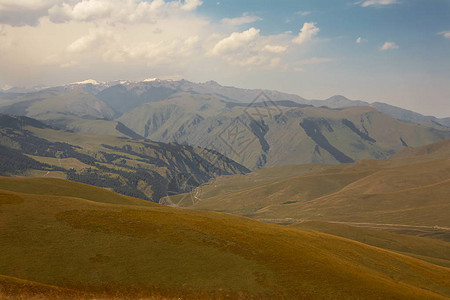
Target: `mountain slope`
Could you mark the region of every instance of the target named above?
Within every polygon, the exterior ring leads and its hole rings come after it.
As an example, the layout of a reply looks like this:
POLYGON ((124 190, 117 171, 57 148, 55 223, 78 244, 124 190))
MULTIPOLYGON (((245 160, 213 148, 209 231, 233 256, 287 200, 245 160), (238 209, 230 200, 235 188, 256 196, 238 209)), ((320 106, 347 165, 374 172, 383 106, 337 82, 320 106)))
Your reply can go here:
POLYGON ((411 256, 439 265, 446 267, 450 267, 450 242, 443 241, 424 237, 407 235, 361 227, 352 226, 347 224, 318 221, 306 221, 297 223, 290 225, 293 227, 318 231, 346 238, 377 247, 394 251, 411 256))
POLYGON ((439 142, 427 145, 420 147, 416 147, 414 148, 410 147, 406 148, 399 152, 390 157, 397 160, 404 159, 410 159, 421 160, 444 159, 450 155, 449 147, 450 149, 450 140, 444 140, 439 142))
POLYGON ((439 232, 448 237, 450 232, 450 205, 448 198, 450 191, 450 142, 446 141, 416 149, 408 149, 391 159, 382 161, 362 161, 350 164, 331 166, 314 166, 283 167, 261 170, 242 176, 224 176, 197 189, 201 195, 194 205, 187 201, 176 202, 184 195, 174 196, 172 201, 182 206, 235 213, 269 221, 290 223, 302 220, 317 220, 386 225, 410 226, 412 231, 419 229, 439 232))
POLYGON ((416 112, 391 105, 385 103, 377 102, 371 103, 363 101, 357 100, 351 100, 345 97, 340 95, 336 95, 324 100, 311 100, 309 103, 317 107, 325 106, 331 108, 341 108, 355 106, 367 106, 372 107, 396 119, 412 123, 425 125, 431 127, 450 127, 450 123, 448 118, 438 118, 431 116, 425 116, 416 112))
POLYGON ((147 103, 121 116, 118 120, 137 133, 152 140, 192 145, 214 149, 251 169, 294 164, 317 163, 346 163, 362 159, 385 158, 407 146, 420 146, 444 139, 450 138, 450 130, 444 128, 436 129, 399 121, 368 107, 352 107, 335 110, 326 108, 302 107, 294 107, 286 102, 275 102, 266 100, 246 105, 236 105, 214 96, 177 93, 167 100, 155 103, 147 103))
POLYGON ((0 175, 40 176, 51 176, 63 178, 113 189, 117 192, 128 195, 155 201, 164 196, 182 191, 188 191, 218 175, 243 173, 248 172, 246 168, 216 152, 199 148, 123 138, 112 136, 78 134, 52 128, 36 120, 26 117, 14 117, 6 115, 0 115, 0 175))
POLYGON ((48 89, 37 92, 25 94, 15 99, 13 103, 6 105, 0 107, 0 112, 7 114, 32 117, 45 120, 48 114, 57 113, 80 116, 88 115, 91 116, 111 119, 115 114, 113 110, 107 105, 94 96, 81 89, 59 89, 48 89))
POLYGON ((105 189, 100 188, 85 184, 54 178, 26 178, 0 177, 0 190, 13 192, 16 193, 24 193, 28 194, 67 197, 73 197, 101 203, 115 204, 132 205, 147 206, 152 207, 157 205, 155 203, 118 194, 105 189))
MULTIPOLYGON (((108 105, 114 109, 113 115, 119 116, 145 103, 163 101, 180 92, 189 93, 193 95, 212 95, 220 98, 227 102, 250 103, 254 101, 262 90, 273 101, 290 101, 300 104, 313 105, 317 107, 326 106, 332 108, 340 108, 354 106, 367 106, 372 107, 394 118, 408 122, 424 125, 428 127, 450 127, 450 121, 446 118, 438 118, 430 116, 425 116, 402 108, 379 102, 370 103, 358 100, 352 100, 340 95, 333 96, 324 100, 307 100, 297 95, 272 90, 250 89, 245 89, 228 86, 223 86, 214 81, 210 81, 203 83, 196 83, 185 80, 174 81, 170 80, 149 79, 140 82, 124 81, 98 82, 94 80, 88 80, 59 87, 47 88, 35 88, 30 90, 14 89, 4 92, 0 91, 0 106, 17 103, 20 107, 29 106, 23 101, 39 92, 42 96, 44 90, 62 93, 69 93, 64 97, 69 98, 73 97, 70 93, 77 91, 88 93, 98 101, 108 105)), ((3 111, 9 113, 16 114, 17 108, 15 110, 3 111)))
POLYGON ((324 100, 307 100, 297 95, 285 93, 277 91, 264 89, 245 89, 228 86, 223 86, 214 81, 210 81, 203 83, 194 83, 186 80, 174 81, 153 79, 155 80, 140 82, 115 82, 107 84, 110 88, 101 93, 99 98, 109 104, 122 114, 144 103, 159 101, 166 99, 178 92, 188 92, 193 94, 214 95, 219 97, 229 102, 250 103, 254 101, 262 90, 273 101, 292 101, 296 103, 316 106, 317 107, 326 106, 332 108, 339 108, 355 106, 367 106, 372 107, 394 118, 408 122, 419 124, 423 124, 430 127, 439 126, 450 127, 450 122, 445 118, 438 118, 431 116, 425 116, 415 112, 388 104, 379 102, 369 103, 365 101, 357 100, 352 100, 340 95, 336 95, 324 100), (117 109, 123 105, 127 109, 117 109))
MULTIPOLYGON (((216 82, 210 81, 203 83, 195 83, 185 80, 174 81, 156 79, 140 82, 127 82, 114 84, 100 92, 97 97, 110 105, 117 111, 121 113, 125 113, 145 103, 156 102, 168 99, 175 94, 180 92, 195 95, 209 95, 218 97, 226 101, 242 103, 250 103, 260 94, 261 90, 255 89, 242 89, 229 86, 222 86, 216 82)), ((309 102, 297 95, 284 93, 276 91, 263 90, 273 101, 287 100, 302 104, 309 102)))
POLYGON ((120 122, 103 118, 88 116, 76 116, 64 114, 45 114, 45 120, 40 120, 53 127, 70 131, 90 134, 105 135, 110 135, 135 139, 142 139, 144 138, 133 131, 120 122))
POLYGON ((336 95, 324 100, 310 100, 311 104, 317 107, 325 106, 331 108, 341 108, 355 106, 369 106, 371 105, 367 102, 358 100, 351 100, 341 95, 336 95))
POLYGON ((166 99, 178 91, 176 88, 161 86, 156 86, 151 83, 141 83, 139 84, 120 84, 112 86, 104 90, 97 94, 98 98, 108 104, 120 114, 127 112, 145 103, 156 102, 166 99))
MULTIPOLYGON (((114 204, 96 202, 72 196, 52 195, 58 188, 43 195, 34 195, 25 178, 19 181, 21 193, 8 191, 10 182, 3 184, 0 197, 2 233, 0 237, 0 249, 2 253, 0 285, 4 287, 0 292, 17 297, 28 291, 28 286, 41 286, 39 293, 64 293, 64 288, 68 288, 67 294, 77 298, 76 292, 97 298, 126 297, 136 298, 157 297, 196 299, 322 299, 326 298, 403 299, 444 299, 450 295, 450 270, 416 259, 327 234, 268 224, 228 214, 177 209, 160 206, 141 206, 138 199, 134 205, 118 202, 114 204), (27 280, 24 288, 17 290, 17 283, 27 280), (54 287, 46 292, 42 287, 54 287)), ((84 188, 75 184, 74 189, 79 190, 84 188)), ((66 182, 66 188, 74 183, 66 182)))

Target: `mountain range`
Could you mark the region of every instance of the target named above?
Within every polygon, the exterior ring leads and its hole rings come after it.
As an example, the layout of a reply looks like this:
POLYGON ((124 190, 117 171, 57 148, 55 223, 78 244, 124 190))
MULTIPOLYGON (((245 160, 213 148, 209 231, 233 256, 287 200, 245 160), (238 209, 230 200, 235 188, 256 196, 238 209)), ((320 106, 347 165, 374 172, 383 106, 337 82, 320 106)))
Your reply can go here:
POLYGON ((353 106, 369 106, 374 108, 381 112, 389 115, 394 118, 404 121, 418 124, 422 124, 426 126, 435 126, 442 127, 440 126, 450 127, 450 118, 438 118, 431 116, 425 116, 413 111, 405 109, 384 103, 380 102, 376 102, 370 103, 364 101, 358 100, 351 100, 345 97, 340 95, 336 95, 329 98, 325 100, 311 100, 310 103, 315 106, 324 106, 332 108, 339 108, 353 106))
POLYGON ((22 115, 38 119, 47 124, 62 129, 82 133, 110 135, 135 139, 148 139, 159 142, 184 144, 214 150, 227 156, 249 169, 307 163, 339 163, 352 162, 360 159, 385 158, 407 146, 420 146, 450 137, 450 130, 446 119, 427 117, 382 103, 371 104, 361 101, 351 101, 339 95, 323 101, 307 100, 299 96, 275 91, 242 89, 222 86, 215 82, 195 83, 184 80, 177 81, 151 79, 141 82, 122 81, 108 82, 99 82, 92 80, 26 93, 0 93, 0 111, 7 114, 22 115), (238 134, 232 134, 233 129, 238 134))
MULTIPOLYGON (((218 96, 230 102, 250 103, 263 91, 271 100, 276 101, 286 100, 295 102, 301 104, 310 105, 318 107, 325 106, 332 108, 337 108, 353 106, 371 106, 382 112, 400 120, 420 124, 424 123, 430 125, 430 121, 436 122, 435 126, 443 126, 450 127, 450 118, 438 118, 431 116, 425 116, 415 112, 384 103, 378 102, 371 103, 360 100, 351 100, 341 95, 336 95, 324 100, 308 100, 297 95, 272 90, 262 89, 245 89, 228 86, 223 86, 214 81, 208 81, 204 83, 196 83, 185 80, 174 81, 172 80, 162 80, 155 78, 137 82, 125 80, 119 80, 107 82, 99 82, 92 79, 56 87, 46 87, 40 86, 28 89, 24 88, 11 88, 0 92, 0 100, 11 100, 27 94, 33 94, 45 90, 55 90, 64 91, 81 89, 95 96, 109 104, 115 109, 118 114, 124 113, 144 103, 160 101, 168 98, 172 95, 179 92, 188 92, 196 94, 206 94, 218 96)), ((25 99, 19 99, 20 102, 25 99)), ((107 113, 104 117, 108 117, 107 113)))

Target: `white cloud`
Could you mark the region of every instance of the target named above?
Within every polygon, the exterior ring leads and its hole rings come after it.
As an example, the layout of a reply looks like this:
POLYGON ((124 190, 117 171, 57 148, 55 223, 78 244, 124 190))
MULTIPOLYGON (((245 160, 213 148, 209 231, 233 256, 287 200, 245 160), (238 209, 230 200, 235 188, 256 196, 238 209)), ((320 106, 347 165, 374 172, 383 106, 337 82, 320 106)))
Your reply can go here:
POLYGON ((281 53, 285 52, 287 49, 287 47, 279 45, 273 45, 269 44, 265 46, 264 46, 263 50, 269 52, 278 54, 281 53))
POLYGON ((161 14, 170 9, 173 9, 175 6, 182 7, 179 2, 164 2, 164 0, 155 0, 148 2, 137 0, 131 0, 127 1, 121 0, 84 0, 71 4, 65 2, 52 7, 49 11, 50 20, 58 23, 71 21, 88 22, 93 21, 106 20, 110 23, 152 23, 161 14))
POLYGON ((199 36, 191 36, 184 39, 179 39, 171 41, 162 41, 154 43, 139 43, 125 47, 109 54, 113 60, 115 59, 119 61, 126 61, 129 59, 137 60, 138 61, 147 60, 151 61, 152 66, 153 65, 175 63, 180 63, 187 58, 199 55, 198 50, 199 36))
POLYGON ((90 21, 105 18, 111 17, 114 12, 115 5, 115 1, 99 0, 84 0, 76 4, 70 11, 68 5, 64 3, 67 9, 67 13, 71 14, 72 19, 79 21, 90 21))
POLYGON ((76 40, 67 47, 67 51, 73 53, 78 53, 83 52, 89 50, 97 49, 101 46, 108 43, 110 41, 116 39, 112 31, 100 30, 92 30, 89 34, 82 37, 76 40))
POLYGON ((229 58, 229 63, 235 65, 237 65, 243 67, 250 67, 259 66, 267 62, 267 58, 259 55, 254 55, 252 56, 241 59, 238 59, 234 60, 229 58))
POLYGON ((197 55, 196 51, 199 50, 198 44, 200 40, 199 36, 190 36, 183 38, 162 40, 150 42, 143 41, 127 42, 125 37, 115 34, 112 30, 97 29, 91 31, 86 35, 76 40, 67 47, 68 54, 76 54, 82 59, 90 56, 99 57, 105 62, 112 63, 140 61, 155 65, 173 62, 174 63, 190 56, 197 55))
POLYGON ((388 41, 384 43, 380 48, 381 52, 382 51, 397 49, 400 47, 394 42, 390 42, 388 41))
POLYGON ((238 26, 240 25, 254 23, 254 22, 262 20, 263 19, 257 16, 243 14, 241 17, 231 18, 225 18, 221 20, 222 23, 226 25, 234 26, 238 26))
POLYGON ((269 68, 273 69, 279 66, 281 62, 281 58, 279 57, 275 57, 271 59, 270 62, 269 68))
POLYGON ((207 20, 194 14, 178 11, 178 13, 159 19, 157 25, 149 23, 130 23, 117 25, 102 21, 73 21, 55 24, 47 18, 41 19, 39 26, 28 26, 14 27, 0 25, 0 69, 11 70, 1 79, 12 83, 21 81, 52 80, 56 78, 69 78, 82 73, 90 77, 101 76, 133 78, 134 74, 142 74, 149 69, 160 75, 176 73, 180 74, 192 67, 193 63, 205 59, 204 51, 202 47, 203 42, 212 30, 207 20), (164 28, 164 32, 153 33, 157 28, 164 28), (27 72, 27 76, 23 76, 23 72, 27 72))
POLYGON ((0 24, 9 24, 14 26, 37 25, 39 18, 46 14, 48 9, 62 0, 0 0, 0 24))
POLYGON ((360 4, 363 7, 377 6, 381 6, 388 5, 396 4, 399 2, 396 0, 364 0, 366 1, 362 1, 356 2, 356 4, 360 4))
POLYGON ((11 48, 12 44, 12 42, 11 38, 7 36, 6 32, 4 31, 3 27, 0 27, 0 58, 5 50, 6 51, 11 48))
POLYGON ((156 34, 160 34, 164 32, 163 31, 161 28, 156 28, 152 30, 152 33, 156 34))
POLYGON ((363 37, 358 37, 355 42, 358 44, 360 44, 368 41, 366 40, 368 39, 361 38, 363 37))
POLYGON ((448 39, 450 39, 450 30, 446 30, 448 31, 443 31, 438 33, 438 34, 443 36, 444 37, 448 39))
POLYGON ((211 55, 225 55, 245 47, 251 43, 259 38, 260 29, 251 28, 242 32, 235 32, 223 39, 218 42, 213 48, 210 52, 211 55))
POLYGON ((182 6, 181 4, 181 9, 187 11, 192 11, 196 9, 197 7, 202 5, 202 1, 198 0, 185 0, 185 2, 182 6))
POLYGON ((40 10, 40 9, 49 7, 53 5, 59 1, 57 0, 19 0, 21 1, 15 0, 0 0, 0 11, 4 11, 25 10, 40 10))
POLYGON ((163 17, 168 14, 180 12, 189 12, 195 10, 203 3, 199 0, 187 0, 183 1, 175 0, 170 1, 158 0, 144 1, 146 0, 0 0, 0 24, 9 24, 14 26, 37 25, 40 18, 48 16, 52 22, 60 23, 72 21, 82 21, 84 22, 106 20, 110 23, 152 23, 159 17, 163 17))
MULTIPOLYGON (((248 26, 248 30, 234 30, 224 33, 231 28, 222 22, 212 23, 206 18, 189 11, 193 6, 199 5, 200 1, 156 0, 54 0, 53 2, 43 1, 46 11, 42 13, 37 26, 12 26, 0 24, 0 68, 9 72, 1 79, 6 83, 15 85, 15 82, 48 82, 56 79, 62 81, 86 76, 99 78, 126 77, 132 79, 137 74, 141 76, 150 70, 154 75, 179 74, 186 77, 194 73, 209 77, 212 69, 236 70, 273 70, 284 71, 292 67, 288 62, 294 62, 296 54, 289 51, 296 34, 289 32, 283 32, 273 35, 265 35, 256 27, 248 26), (23 73, 29 74, 24 78, 23 73)), ((304 25, 300 34, 314 36, 318 30, 312 22, 312 28, 304 25)), ((234 20, 230 22, 236 24, 257 17, 250 15, 243 15, 244 19, 234 20)), ((33 9, 43 7, 30 0, 33 9)))
POLYGON ((317 35, 320 30, 316 25, 317 24, 310 22, 312 23, 305 22, 303 26, 300 31, 299 35, 291 41, 294 43, 300 45, 308 42, 311 41, 314 36, 317 35))
POLYGON ((217 57, 227 62, 229 65, 243 67, 250 69, 282 69, 286 66, 282 63, 282 58, 277 56, 286 52, 288 48, 278 43, 286 43, 287 35, 264 36, 260 34, 260 29, 251 28, 242 32, 235 32, 225 37, 219 37, 215 36, 216 42, 212 43, 210 50, 206 53, 211 57, 217 57))
POLYGON ((192 46, 196 45, 200 40, 199 36, 191 36, 187 38, 184 42, 185 45, 189 47, 192 46))

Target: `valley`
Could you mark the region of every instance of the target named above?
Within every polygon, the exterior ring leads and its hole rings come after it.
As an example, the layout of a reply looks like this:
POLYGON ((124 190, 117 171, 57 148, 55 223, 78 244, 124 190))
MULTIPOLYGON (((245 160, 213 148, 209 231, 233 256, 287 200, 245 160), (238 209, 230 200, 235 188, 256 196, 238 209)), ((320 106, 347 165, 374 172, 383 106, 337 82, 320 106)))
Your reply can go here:
POLYGON ((119 82, 114 84, 90 82, 20 94, 10 94, 0 107, 5 114, 0 114, 0 176, 0 195, 0 247, 4 257, 0 262, 0 297, 7 299, 91 299, 95 298, 192 299, 311 299, 338 298, 443 299, 450 296, 448 278, 450 263, 449 183, 450 177, 450 128, 440 123, 399 120, 368 105, 344 100, 326 102, 330 107, 290 95, 271 91, 261 92, 224 87, 215 83, 195 84, 185 81, 119 82))
MULTIPOLYGON (((183 194, 170 197, 170 205, 176 202, 177 206, 226 212, 251 217, 265 222, 301 226, 310 222, 320 221, 337 226, 350 226, 356 230, 375 229, 388 232, 439 239, 450 242, 450 226, 448 214, 450 210, 448 199, 450 174, 450 141, 444 141, 418 148, 408 148, 396 154, 387 160, 360 161, 352 164, 330 165, 303 165, 262 169, 243 175, 220 177, 197 188, 198 199, 194 204, 183 194)), ((163 198, 160 203, 168 201, 163 198)))
POLYGON ((51 127, 31 118, 0 115, 0 162, 2 166, 0 174, 5 175, 40 177, 54 177, 68 179, 108 188, 123 194, 147 200, 157 201, 163 196, 184 191, 190 191, 194 187, 220 174, 232 174, 249 172, 246 168, 216 152, 194 147, 162 143, 105 135, 79 134, 51 127))
POLYGON ((30 298, 48 295, 55 299, 72 297, 91 298, 130 297, 134 298, 169 299, 180 297, 187 299, 250 299, 299 298, 320 299, 332 297, 352 297, 371 299, 385 298, 400 299, 443 299, 449 296, 449 269, 426 261, 426 259, 443 264, 447 263, 448 244, 436 241, 420 250, 420 238, 416 246, 406 239, 398 241, 398 246, 390 246, 396 250, 402 249, 402 243, 423 260, 301 227, 273 225, 229 214, 172 208, 116 194, 103 189, 59 179, 4 178, 0 179, 0 202, 2 234, 0 235, 2 256, 0 263, 0 295, 6 299, 28 294, 30 298))

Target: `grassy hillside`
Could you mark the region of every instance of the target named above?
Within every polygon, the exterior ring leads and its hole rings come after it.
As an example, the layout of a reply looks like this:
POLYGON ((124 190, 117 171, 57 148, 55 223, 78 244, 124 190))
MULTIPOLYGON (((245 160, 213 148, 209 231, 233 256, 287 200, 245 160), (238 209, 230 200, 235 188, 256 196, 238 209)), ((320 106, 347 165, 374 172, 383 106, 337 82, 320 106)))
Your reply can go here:
POLYGON ((308 230, 270 224, 228 214, 171 208, 157 205, 145 206, 137 198, 131 205, 128 198, 112 194, 102 189, 59 180, 45 179, 41 180, 0 178, 1 189, 0 200, 0 249, 2 256, 0 263, 0 294, 1 298, 52 295, 73 298, 91 297, 172 298, 179 296, 185 299, 322 299, 326 298, 385 299, 443 299, 450 296, 450 269, 442 267, 413 258, 346 239, 308 230), (38 195, 34 193, 38 184, 44 187, 38 195))
POLYGON ((0 111, 7 114, 27 116, 35 118, 45 114, 59 113, 78 116, 91 115, 89 116, 112 118, 115 114, 114 110, 91 94, 79 88, 71 88, 67 89, 55 88, 24 94, 14 99, 13 103, 6 103, 9 105, 0 105, 0 111))
POLYGON ((88 134, 107 135, 137 139, 142 139, 142 137, 135 133, 120 122, 97 117, 87 116, 82 117, 64 114, 55 114, 46 114, 38 116, 39 120, 53 127, 74 132, 80 132, 88 134))
POLYGON ((450 155, 449 151, 450 145, 450 138, 436 143, 425 145, 421 147, 417 147, 413 148, 412 147, 406 148, 392 156, 391 159, 406 159, 411 158, 423 160, 428 160, 448 157, 450 155))
MULTIPOLYGON (((112 189, 117 192, 127 195, 155 201, 164 196, 190 190, 200 184, 218 175, 242 173, 249 172, 246 168, 216 152, 204 149, 178 145, 153 142, 106 135, 80 134, 61 130, 57 130, 31 118, 0 115, 0 175, 21 176, 39 176, 65 178, 76 181, 112 189)), ((127 127, 119 128, 123 131, 127 127)))
POLYGON ((24 193, 38 195, 58 196, 65 197, 74 197, 102 203, 149 206, 153 206, 157 205, 151 202, 118 194, 102 188, 98 188, 90 185, 53 178, 22 178, 0 177, 0 190, 20 193, 24 193))
POLYGON ((353 226, 341 223, 337 223, 318 221, 306 221, 289 225, 296 228, 308 229, 326 233, 346 238, 377 247, 390 250, 407 255, 412 256, 439 265, 446 267, 450 267, 450 242, 443 241, 434 239, 389 232, 367 228, 353 226))
MULTIPOLYGON (((416 149, 408 149, 389 160, 365 161, 342 165, 328 165, 292 166, 260 170, 241 176, 225 176, 198 188, 200 198, 194 205, 187 200, 179 204, 187 207, 228 212, 279 223, 290 223, 302 220, 318 220, 419 226, 438 227, 448 233, 443 236, 448 236, 450 225, 450 205, 448 198, 450 191, 450 143, 446 141, 416 149)), ((183 195, 175 196, 182 200, 183 195)))
POLYGON ((38 299, 88 299, 89 294, 65 288, 43 284, 8 276, 0 275, 0 295, 4 300, 38 299))
POLYGON ((438 128, 449 127, 450 124, 446 118, 441 118, 441 119, 431 116, 425 116, 415 112, 398 107, 383 103, 378 102, 370 103, 364 101, 356 100, 351 100, 341 95, 336 95, 324 100, 310 100, 309 103, 317 107, 325 106, 332 108, 341 108, 353 106, 369 106, 374 108, 396 119, 405 121, 410 123, 421 124, 429 127, 438 128))
POLYGON ((137 133, 152 140, 194 145, 214 149, 251 169, 297 164, 320 163, 347 163, 363 159, 376 159, 385 158, 408 146, 419 146, 450 138, 450 129, 445 128, 437 129, 400 121, 369 107, 351 107, 336 109, 309 107, 294 107, 287 102, 273 102, 262 96, 262 100, 246 105, 231 103, 216 95, 200 95, 185 92, 174 94, 164 101, 146 103, 122 115, 118 120, 137 133))

